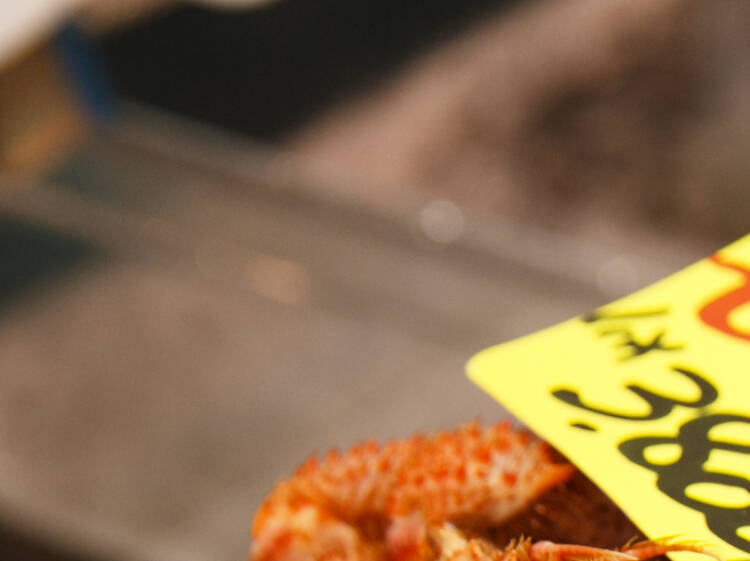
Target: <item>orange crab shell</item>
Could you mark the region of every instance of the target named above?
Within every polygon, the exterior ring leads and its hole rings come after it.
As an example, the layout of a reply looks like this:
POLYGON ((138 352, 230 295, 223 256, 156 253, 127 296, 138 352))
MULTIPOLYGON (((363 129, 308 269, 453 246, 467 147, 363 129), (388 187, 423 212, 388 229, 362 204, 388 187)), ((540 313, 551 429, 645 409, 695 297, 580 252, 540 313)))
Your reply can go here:
POLYGON ((318 542, 340 540, 343 558, 377 558, 384 539, 403 543, 407 535, 413 542, 425 524, 440 524, 447 521, 476 526, 491 526, 499 524, 527 506, 544 491, 570 478, 575 470, 570 464, 554 462, 550 447, 527 432, 513 429, 508 421, 484 429, 477 421, 452 431, 388 442, 382 446, 373 441, 355 446, 344 454, 334 449, 320 459, 314 456, 304 462, 292 477, 278 484, 261 506, 253 523, 253 559, 295 558, 281 553, 325 547, 318 542), (410 519, 417 522, 410 525, 403 522, 410 519))

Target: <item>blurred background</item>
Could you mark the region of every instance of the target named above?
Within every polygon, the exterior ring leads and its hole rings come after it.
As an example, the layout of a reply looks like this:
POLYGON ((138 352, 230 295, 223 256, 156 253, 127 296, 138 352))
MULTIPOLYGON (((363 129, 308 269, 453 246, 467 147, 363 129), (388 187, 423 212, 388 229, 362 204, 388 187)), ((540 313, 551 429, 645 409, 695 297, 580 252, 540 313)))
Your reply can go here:
POLYGON ((266 492, 310 453, 372 437, 382 439, 453 426, 476 417, 493 422, 506 413, 464 378, 463 365, 478 350, 577 315, 665 276, 746 233, 750 222, 750 4, 742 0, 565 0, 482 0, 417 2, 412 0, 203 0, 33 0, 0 6, 0 508, 0 558, 17 561, 228 561, 246 558, 251 515, 266 492))

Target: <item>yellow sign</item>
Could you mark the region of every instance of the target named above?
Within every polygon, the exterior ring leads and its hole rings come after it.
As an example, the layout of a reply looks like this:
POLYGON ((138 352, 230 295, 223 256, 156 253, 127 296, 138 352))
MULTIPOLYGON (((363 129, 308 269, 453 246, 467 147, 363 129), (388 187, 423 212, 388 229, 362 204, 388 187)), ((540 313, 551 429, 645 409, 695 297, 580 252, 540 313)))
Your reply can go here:
POLYGON ((715 254, 660 282, 591 313, 534 334, 478 353, 468 362, 468 376, 538 434, 559 449, 611 497, 649 537, 678 535, 708 542, 712 550, 726 559, 750 559, 750 235, 715 254))

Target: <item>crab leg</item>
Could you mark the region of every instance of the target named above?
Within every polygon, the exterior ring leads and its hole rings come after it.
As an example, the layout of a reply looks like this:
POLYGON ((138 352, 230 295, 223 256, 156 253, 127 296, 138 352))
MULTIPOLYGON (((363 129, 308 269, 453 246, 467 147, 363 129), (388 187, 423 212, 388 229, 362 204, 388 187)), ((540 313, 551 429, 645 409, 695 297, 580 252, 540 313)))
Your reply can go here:
POLYGON ((645 561, 672 551, 688 551, 700 553, 719 558, 702 548, 690 543, 669 543, 665 541, 646 541, 633 545, 628 545, 619 551, 572 544, 559 544, 548 541, 542 541, 532 544, 530 539, 522 539, 512 542, 504 548, 499 548, 484 539, 468 539, 457 529, 450 524, 446 524, 430 533, 438 561, 625 561, 645 561))

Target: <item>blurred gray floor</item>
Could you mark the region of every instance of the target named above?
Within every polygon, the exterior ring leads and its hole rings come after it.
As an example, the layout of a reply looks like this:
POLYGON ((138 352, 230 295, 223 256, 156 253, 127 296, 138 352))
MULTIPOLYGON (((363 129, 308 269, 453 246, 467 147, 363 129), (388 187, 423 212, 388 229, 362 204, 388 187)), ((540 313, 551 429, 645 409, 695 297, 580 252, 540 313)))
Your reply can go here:
POLYGON ((91 249, 70 265, 14 296, 0 311, 0 519, 95 558, 140 561, 236 561, 246 558, 251 514, 269 488, 311 452, 371 437, 383 439, 454 425, 478 417, 493 422, 505 412, 465 379, 462 366, 475 351, 587 311, 636 283, 644 284, 701 256, 706 248, 624 238, 621 247, 608 247, 469 216, 444 201, 398 200, 388 209, 326 195, 326 189, 264 173, 269 155, 210 132, 160 128, 150 119, 133 119, 128 126, 100 134, 43 182, 19 187, 0 198, 3 217, 55 230, 91 249))

